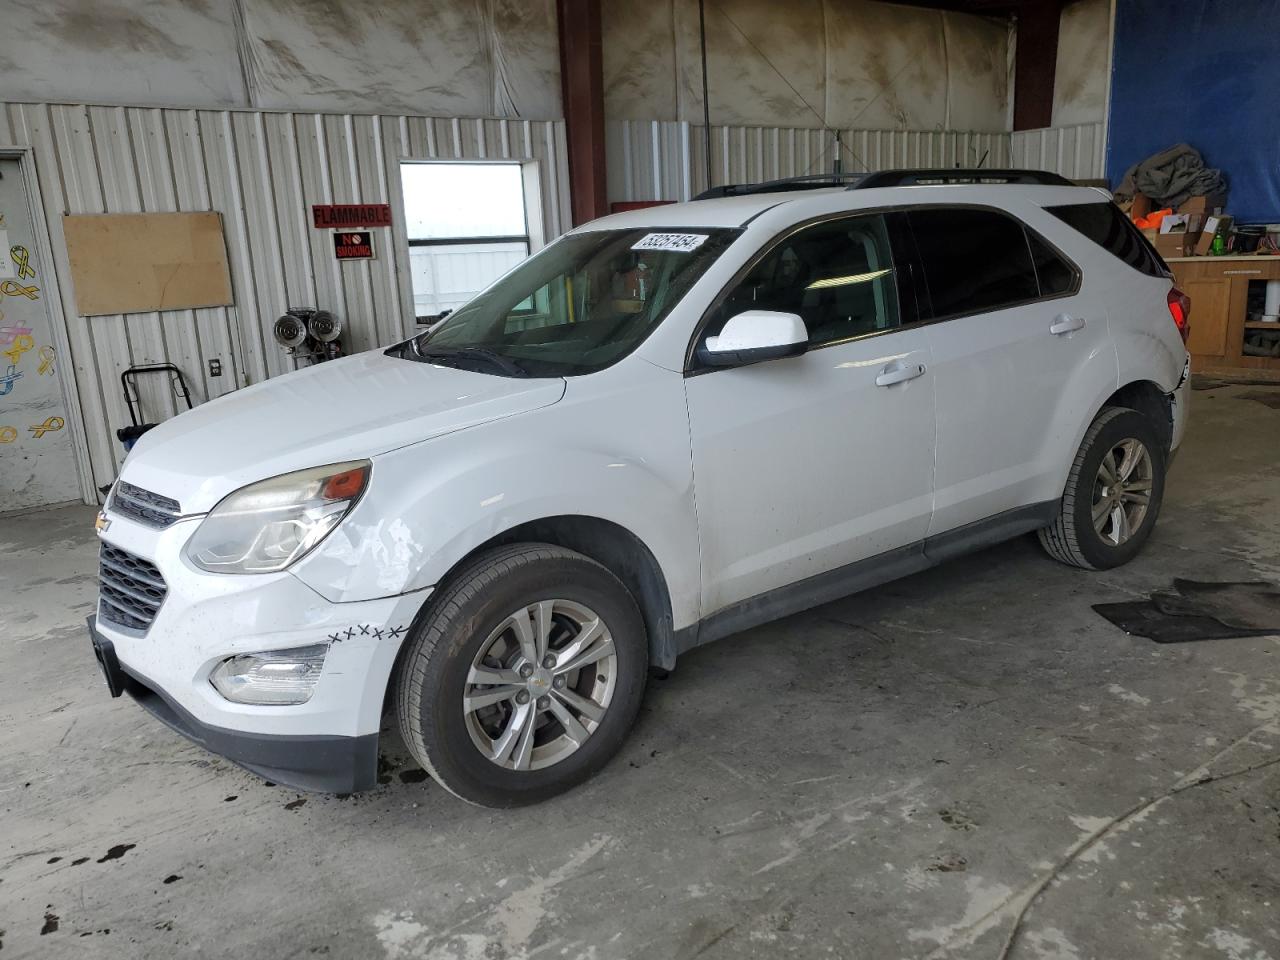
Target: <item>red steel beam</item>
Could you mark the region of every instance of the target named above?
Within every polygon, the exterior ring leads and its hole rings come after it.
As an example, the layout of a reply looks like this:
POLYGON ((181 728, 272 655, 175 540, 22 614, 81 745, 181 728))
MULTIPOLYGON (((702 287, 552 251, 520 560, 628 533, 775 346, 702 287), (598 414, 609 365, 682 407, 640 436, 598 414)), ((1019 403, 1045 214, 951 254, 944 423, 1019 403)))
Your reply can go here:
POLYGON ((1057 0, 1029 0, 1020 5, 1017 13, 1013 127, 1015 131, 1051 126, 1061 7, 1057 0))
POLYGON ((575 225, 608 214, 607 206, 600 0, 557 0, 563 106, 567 138, 572 220, 575 225))

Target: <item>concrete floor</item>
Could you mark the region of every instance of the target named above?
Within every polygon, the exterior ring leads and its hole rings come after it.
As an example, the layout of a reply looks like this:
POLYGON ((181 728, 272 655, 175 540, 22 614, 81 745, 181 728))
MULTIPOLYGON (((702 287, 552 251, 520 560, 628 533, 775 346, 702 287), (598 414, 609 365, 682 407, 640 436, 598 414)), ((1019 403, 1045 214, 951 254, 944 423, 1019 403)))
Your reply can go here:
POLYGON ((1280 412, 1246 395, 1276 396, 1280 389, 1222 387, 1197 393, 1190 437, 1173 471, 1161 523, 1143 555, 1126 569, 1092 575, 1053 564, 1026 538, 866 594, 739 635, 687 657, 669 679, 653 682, 635 735, 601 777, 559 801, 512 813, 468 807, 422 779, 397 742, 387 745, 388 783, 351 799, 300 795, 266 783, 185 743, 126 700, 108 700, 83 633, 95 597, 92 510, 78 506, 0 520, 0 951, 8 957, 370 957, 403 958, 793 956, 999 958, 1020 916, 1009 957, 1280 959, 1280 638, 1266 637, 1163 646, 1125 635, 1090 610, 1093 603, 1143 597, 1180 575, 1205 580, 1280 579, 1280 412))

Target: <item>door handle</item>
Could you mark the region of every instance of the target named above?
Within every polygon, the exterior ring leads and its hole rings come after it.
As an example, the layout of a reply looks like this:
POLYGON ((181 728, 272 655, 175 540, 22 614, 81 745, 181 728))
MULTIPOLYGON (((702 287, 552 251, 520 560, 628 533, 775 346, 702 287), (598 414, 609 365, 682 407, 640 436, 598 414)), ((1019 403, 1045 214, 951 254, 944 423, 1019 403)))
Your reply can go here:
POLYGON ((876 378, 875 383, 877 387, 886 387, 905 382, 922 376, 927 370, 924 364, 908 364, 894 363, 884 367, 876 378))
POLYGON ((1049 327, 1049 332, 1055 336, 1059 336, 1079 330, 1085 327, 1086 323, 1085 319, 1081 317, 1073 317, 1065 314, 1061 314, 1055 317, 1054 323, 1049 327))

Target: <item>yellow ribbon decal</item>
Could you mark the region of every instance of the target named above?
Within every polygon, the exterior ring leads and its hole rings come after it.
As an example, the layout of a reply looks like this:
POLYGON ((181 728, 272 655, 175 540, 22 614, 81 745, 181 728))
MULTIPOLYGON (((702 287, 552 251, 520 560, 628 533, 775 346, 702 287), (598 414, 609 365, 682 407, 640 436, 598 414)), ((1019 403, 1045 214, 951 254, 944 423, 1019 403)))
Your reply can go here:
POLYGON ((26 286, 15 280, 7 280, 0 284, 0 294, 11 296, 24 296, 33 301, 37 299, 40 288, 33 286, 26 286))
POLYGON ((10 349, 3 351, 4 355, 9 359, 10 363, 16 365, 19 361, 22 354, 31 350, 35 347, 34 339, 28 334, 20 334, 13 338, 12 345, 10 349))
POLYGON ((36 271, 29 264, 29 252, 23 245, 13 245, 10 250, 10 255, 18 269, 18 279, 33 278, 36 276, 36 271))
POLYGON ((45 433, 60 430, 65 426, 65 422, 62 417, 54 416, 50 416, 41 424, 29 426, 28 429, 33 433, 33 437, 37 439, 42 438, 45 433))
POLYGON ((0 426, 0 443, 10 443, 16 440, 18 433, 17 429, 11 426, 0 426))
POLYGON ((41 359, 37 371, 39 375, 52 375, 55 356, 54 348, 46 345, 40 348, 39 355, 41 359))

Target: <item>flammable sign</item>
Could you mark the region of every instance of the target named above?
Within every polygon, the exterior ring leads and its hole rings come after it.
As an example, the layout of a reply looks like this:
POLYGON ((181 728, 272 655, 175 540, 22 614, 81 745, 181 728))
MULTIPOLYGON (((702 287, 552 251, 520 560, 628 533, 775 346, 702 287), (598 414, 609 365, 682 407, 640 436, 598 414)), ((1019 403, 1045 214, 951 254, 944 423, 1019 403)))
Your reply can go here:
POLYGON ((371 230, 363 231, 336 231, 333 235, 336 259, 343 260, 373 259, 375 255, 371 230))

